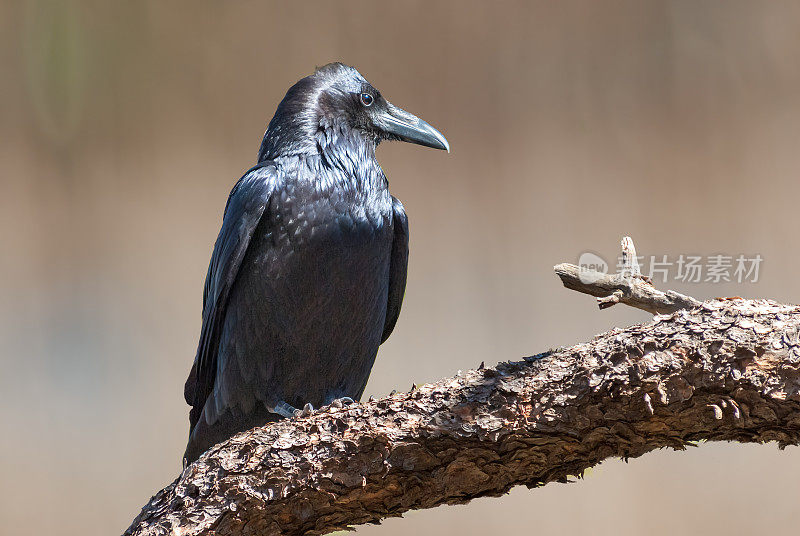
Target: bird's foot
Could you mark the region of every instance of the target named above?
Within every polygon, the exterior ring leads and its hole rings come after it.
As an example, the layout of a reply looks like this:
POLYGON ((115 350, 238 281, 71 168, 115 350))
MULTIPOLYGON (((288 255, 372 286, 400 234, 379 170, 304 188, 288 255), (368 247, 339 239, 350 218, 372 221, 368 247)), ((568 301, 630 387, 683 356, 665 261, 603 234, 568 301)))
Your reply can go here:
POLYGON ((340 397, 331 401, 330 406, 334 408, 342 408, 347 405, 355 403, 353 399, 349 397, 340 397))
POLYGON ((295 416, 299 410, 296 408, 283 401, 281 401, 273 407, 268 409, 272 412, 286 418, 291 418, 295 416))
POLYGON ((312 404, 308 403, 301 409, 296 408, 283 401, 281 401, 273 407, 268 409, 272 412, 286 418, 298 417, 302 417, 310 415, 314 412, 314 408, 312 404))
POLYGON ((299 417, 303 417, 312 415, 315 410, 312 404, 306 403, 301 411, 300 409, 295 409, 294 416, 299 417))

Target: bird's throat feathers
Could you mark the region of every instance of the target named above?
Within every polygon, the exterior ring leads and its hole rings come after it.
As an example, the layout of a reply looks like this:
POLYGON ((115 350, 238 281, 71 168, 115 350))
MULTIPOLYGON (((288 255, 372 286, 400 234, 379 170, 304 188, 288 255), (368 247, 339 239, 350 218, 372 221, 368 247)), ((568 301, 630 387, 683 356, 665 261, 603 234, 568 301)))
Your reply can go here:
POLYGON ((294 86, 279 107, 263 139, 258 157, 258 163, 268 160, 275 161, 280 167, 291 166, 292 161, 316 173, 321 181, 320 187, 334 186, 364 190, 386 188, 385 178, 376 158, 375 151, 379 141, 365 132, 354 128, 342 117, 337 117, 334 110, 326 109, 325 99, 310 89, 299 93, 294 86))
POLYGON ((343 121, 338 121, 324 115, 307 112, 284 123, 275 125, 273 120, 265 134, 259 151, 258 162, 274 159, 279 156, 302 155, 320 155, 334 162, 347 157, 374 160, 377 146, 380 140, 363 132, 352 128, 343 121))

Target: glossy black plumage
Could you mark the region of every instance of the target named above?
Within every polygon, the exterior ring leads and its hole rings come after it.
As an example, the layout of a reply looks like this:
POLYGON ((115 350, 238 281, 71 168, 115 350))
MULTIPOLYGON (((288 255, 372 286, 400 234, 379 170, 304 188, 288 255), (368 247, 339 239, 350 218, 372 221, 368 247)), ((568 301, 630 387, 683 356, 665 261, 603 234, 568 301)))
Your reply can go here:
POLYGON ((278 418, 276 407, 302 408, 308 402, 317 408, 343 396, 358 399, 365 388, 379 345, 389 337, 399 315, 405 286, 408 249, 408 224, 402 204, 389 194, 387 181, 374 156, 377 144, 386 139, 400 139, 444 149, 448 144, 436 130, 417 118, 389 104, 354 68, 331 63, 291 87, 265 133, 257 164, 238 181, 230 194, 206 278, 201 335, 197 354, 183 393, 190 406, 190 435, 184 459, 191 463, 210 446, 239 432, 278 418))

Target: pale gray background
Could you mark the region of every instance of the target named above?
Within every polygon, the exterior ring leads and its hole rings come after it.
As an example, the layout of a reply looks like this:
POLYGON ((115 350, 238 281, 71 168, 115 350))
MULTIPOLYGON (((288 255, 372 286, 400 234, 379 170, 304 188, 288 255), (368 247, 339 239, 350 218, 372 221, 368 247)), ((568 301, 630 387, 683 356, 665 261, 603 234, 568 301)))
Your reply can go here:
MULTIPOLYGON (((622 234, 632 234, 642 254, 762 254, 761 282, 747 285, 670 284, 700 298, 729 295, 762 296, 795 303, 799 296, 796 201, 800 192, 800 7, 797 3, 719 2, 304 2, 290 7, 259 2, 60 2, 0 3, 0 411, 0 533, 96 535, 121 533, 149 497, 178 473, 188 425, 181 389, 198 341, 203 280, 229 188, 254 159, 266 124, 287 87, 319 65, 337 59, 354 65, 392 101, 430 121, 450 139, 452 154, 401 144, 381 146, 378 157, 410 216, 412 235, 408 292, 396 332, 381 350, 366 393, 379 395, 475 367, 585 340, 608 328, 646 320, 648 315, 621 307, 599 313, 590 298, 562 289, 551 269, 556 262, 573 261, 587 248, 613 259, 622 234)), ((789 534, 800 524, 800 453, 794 449, 712 443, 684 453, 658 452, 627 463, 607 462, 577 484, 513 491, 509 496, 411 514, 358 534, 615 534, 789 534)))

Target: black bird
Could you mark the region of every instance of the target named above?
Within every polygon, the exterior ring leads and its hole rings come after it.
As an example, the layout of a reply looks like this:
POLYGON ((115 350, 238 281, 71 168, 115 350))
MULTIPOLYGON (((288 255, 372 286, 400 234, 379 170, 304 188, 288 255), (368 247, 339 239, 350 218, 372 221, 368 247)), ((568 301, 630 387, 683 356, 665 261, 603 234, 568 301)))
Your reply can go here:
POLYGON ((209 447, 241 431, 296 414, 298 410, 361 398, 380 344, 389 337, 397 321, 405 289, 408 251, 408 222, 401 202, 389 194, 387 180, 375 157, 376 146, 383 140, 400 140, 449 151, 448 142, 437 130, 413 115, 392 105, 352 67, 332 62, 291 86, 270 122, 259 151, 257 165, 245 173, 231 190, 208 270, 204 290, 202 326, 197 354, 183 391, 190 410, 190 434, 183 462, 192 463, 209 447))

